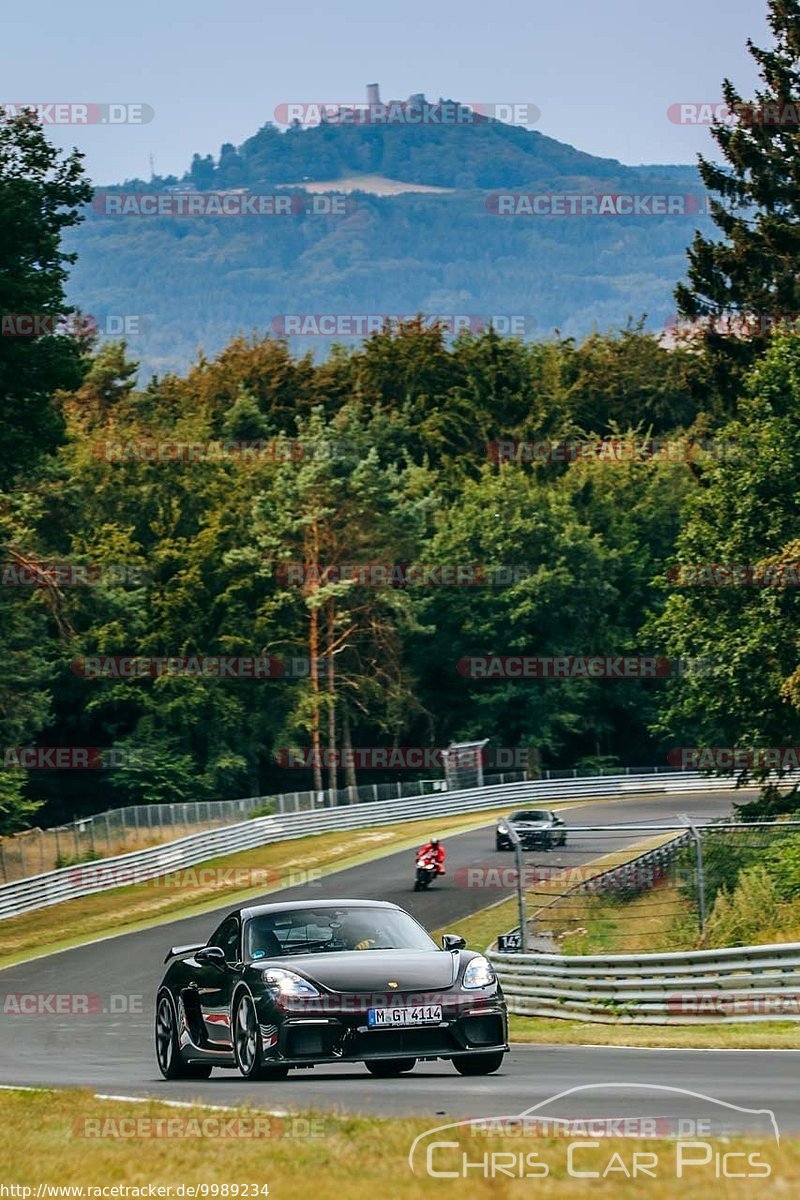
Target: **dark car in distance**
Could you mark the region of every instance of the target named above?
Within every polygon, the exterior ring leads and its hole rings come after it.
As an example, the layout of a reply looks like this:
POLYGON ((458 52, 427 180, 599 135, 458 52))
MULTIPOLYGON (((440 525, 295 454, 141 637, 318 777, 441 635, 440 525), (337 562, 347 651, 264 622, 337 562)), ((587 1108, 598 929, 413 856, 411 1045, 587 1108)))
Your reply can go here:
POLYGON ((512 849, 512 843, 509 833, 509 826, 513 827, 519 837, 523 849, 549 849, 566 845, 567 837, 565 822, 553 810, 521 810, 499 819, 496 828, 496 847, 498 851, 512 849))
POLYGON ((206 944, 172 948, 156 999, 155 1044, 159 1069, 166 1079, 208 1078, 213 1068, 236 1069, 247 1079, 282 1079, 290 1070, 323 1064, 363 1062, 374 1076, 393 1077, 413 1069, 417 1060, 449 1059, 462 1075, 484 1075, 498 1069, 508 1048, 506 1004, 491 964, 483 955, 467 950, 461 937, 445 934, 440 948, 416 920, 397 905, 383 901, 333 900, 270 904, 239 909, 227 915, 206 944))

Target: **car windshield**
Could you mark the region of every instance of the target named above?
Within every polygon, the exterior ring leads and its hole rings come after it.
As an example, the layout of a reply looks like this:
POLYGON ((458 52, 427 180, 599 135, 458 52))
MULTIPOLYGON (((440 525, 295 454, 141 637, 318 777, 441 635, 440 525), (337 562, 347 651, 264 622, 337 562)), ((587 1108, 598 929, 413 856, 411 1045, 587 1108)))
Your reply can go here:
POLYGON ((511 822, 520 821, 547 821, 551 819, 551 812, 543 810, 527 810, 519 812, 513 814, 511 818, 511 822))
POLYGON ((253 917, 246 923, 244 936, 245 956, 251 960, 325 952, 388 949, 428 951, 439 949, 422 927, 405 912, 387 908, 330 908, 286 910, 253 917))

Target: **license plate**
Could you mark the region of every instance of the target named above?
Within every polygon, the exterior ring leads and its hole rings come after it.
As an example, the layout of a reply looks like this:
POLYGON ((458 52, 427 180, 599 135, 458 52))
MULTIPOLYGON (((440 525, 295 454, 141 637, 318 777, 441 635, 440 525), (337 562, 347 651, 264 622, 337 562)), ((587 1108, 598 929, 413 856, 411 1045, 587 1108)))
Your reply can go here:
POLYGON ((369 1027, 389 1027, 413 1025, 442 1021, 442 1005, 415 1006, 369 1009, 367 1014, 369 1027))

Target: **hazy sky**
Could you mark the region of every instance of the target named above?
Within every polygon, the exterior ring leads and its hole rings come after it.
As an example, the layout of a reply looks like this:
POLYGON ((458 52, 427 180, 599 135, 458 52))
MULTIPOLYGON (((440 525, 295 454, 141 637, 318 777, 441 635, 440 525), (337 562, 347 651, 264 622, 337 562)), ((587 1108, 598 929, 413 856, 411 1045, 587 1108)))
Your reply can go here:
POLYGON ((713 149, 706 127, 672 125, 665 114, 671 103, 719 100, 719 82, 727 74, 746 96, 757 78, 744 42, 769 43, 765 0, 588 0, 530 0, 380 3, 371 0, 305 0, 280 5, 273 0, 141 0, 124 6, 105 0, 79 0, 78 4, 41 0, 34 5, 5 7, 0 36, 0 102, 144 103, 156 111, 147 125, 50 127, 50 134, 60 145, 77 145, 86 152, 89 174, 99 185, 148 174, 151 153, 158 174, 183 173, 194 151, 217 154, 223 140, 238 144, 273 116, 276 106, 287 101, 361 101, 367 82, 380 81, 383 98, 404 98, 414 91, 472 102, 533 102, 543 113, 536 129, 587 151, 629 163, 694 161, 696 153, 713 149))

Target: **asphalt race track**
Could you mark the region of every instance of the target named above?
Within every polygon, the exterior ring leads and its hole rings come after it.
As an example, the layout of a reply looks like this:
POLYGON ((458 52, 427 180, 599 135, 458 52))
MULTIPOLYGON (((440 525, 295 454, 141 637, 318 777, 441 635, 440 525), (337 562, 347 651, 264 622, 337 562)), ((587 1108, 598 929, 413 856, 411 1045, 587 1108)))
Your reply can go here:
MULTIPOLYGON (((545 1116, 622 1115, 708 1117, 710 1103, 727 1127, 770 1132, 768 1119, 732 1108, 722 1111, 710 1101, 654 1088, 687 1089, 740 1108, 774 1110, 781 1133, 800 1129, 800 1059, 795 1051, 717 1051, 617 1049, 601 1046, 515 1046, 498 1074, 477 1079, 461 1078, 448 1063, 420 1063, 411 1075, 389 1080, 374 1079, 363 1067, 348 1065, 293 1071, 285 1082, 247 1084, 235 1072, 216 1072, 208 1082, 166 1083, 158 1074, 153 1051, 153 1001, 168 946, 204 940, 235 901, 232 897, 219 911, 92 943, 0 971, 1 994, 89 994, 98 998, 87 1014, 22 1016, 0 1009, 0 1083, 28 1085, 88 1085, 102 1094, 202 1100, 223 1105, 247 1102, 271 1110, 332 1108, 389 1115, 424 1113, 447 1119, 517 1114, 569 1089, 603 1085, 540 1111, 545 1116)), ((492 826, 446 839, 448 877, 429 892, 413 893, 413 855, 407 850, 333 874, 317 884, 291 888, 264 898, 383 898, 403 905, 430 929, 447 926, 457 933, 459 920, 508 893, 460 886, 464 867, 513 866, 513 855, 496 853, 492 826)), ((699 819, 723 816, 731 810, 729 791, 586 804, 568 810, 567 824, 669 823, 684 811, 699 819)), ((644 835, 585 835, 561 851, 526 853, 526 864, 577 865, 644 835)), ((587 1027, 586 1043, 602 1043, 603 1026, 587 1027)))

